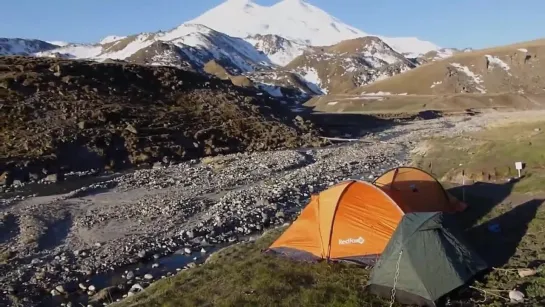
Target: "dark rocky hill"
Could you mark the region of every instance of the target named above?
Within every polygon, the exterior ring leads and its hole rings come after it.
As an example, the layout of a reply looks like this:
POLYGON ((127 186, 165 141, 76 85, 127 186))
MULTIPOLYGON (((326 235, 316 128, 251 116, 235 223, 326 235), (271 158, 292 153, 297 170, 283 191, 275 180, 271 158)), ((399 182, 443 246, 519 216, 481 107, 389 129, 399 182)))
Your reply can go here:
POLYGON ((0 176, 4 181, 38 179, 50 173, 105 168, 123 168, 144 163, 165 162, 242 151, 252 151, 318 145, 322 143, 311 123, 292 113, 271 97, 252 89, 237 87, 230 82, 171 67, 157 67, 120 63, 105 63, 29 57, 0 57, 0 176))

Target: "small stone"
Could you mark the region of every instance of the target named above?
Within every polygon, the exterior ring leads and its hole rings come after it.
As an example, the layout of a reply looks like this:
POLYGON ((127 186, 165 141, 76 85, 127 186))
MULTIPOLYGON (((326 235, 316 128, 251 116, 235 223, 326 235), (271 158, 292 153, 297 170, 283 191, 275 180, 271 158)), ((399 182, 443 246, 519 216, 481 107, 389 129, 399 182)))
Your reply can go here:
POLYGON ((139 284, 136 284, 132 285, 129 291, 132 292, 137 292, 142 291, 145 289, 139 284))
POLYGON ((101 247, 101 243, 98 242, 94 244, 96 248, 97 247, 101 247))
POLYGON ((184 247, 184 252, 187 254, 191 254, 191 252, 192 252, 190 248, 186 247, 185 249, 184 247))
POLYGON ((86 289, 87 291, 87 285, 86 287, 83 283, 79 283, 79 285, 78 285, 80 289, 85 291, 86 289))
POLYGON ((51 174, 47 176, 46 176, 44 180, 47 182, 56 182, 60 181, 58 179, 58 175, 56 174, 51 174))
POLYGON ((164 168, 163 167, 162 162, 155 162, 152 167, 154 169, 164 168))
POLYGON ((138 253, 138 257, 141 258, 145 258, 146 254, 146 251, 144 250, 140 250, 138 253))
POLYGON ((153 265, 150 267, 155 268, 159 267, 159 264, 157 263, 153 263, 155 264, 151 264, 153 265))
POLYGON ((201 248, 200 252, 204 254, 205 252, 206 254, 206 250, 203 248, 201 248))
POLYGON ((519 302, 523 302, 525 297, 523 293, 519 291, 515 290, 511 290, 510 292, 509 290, 509 297, 511 302, 514 303, 519 302))
POLYGON ((160 257, 160 255, 158 254, 154 254, 153 257, 155 259, 159 259, 160 257))
POLYGON ((66 292, 63 286, 61 285, 59 285, 54 288, 60 293, 64 293, 66 292))
POLYGON ((89 291, 94 291, 92 292, 96 291, 96 287, 94 285, 90 285, 88 288, 89 291))
POLYGON ((144 279, 149 280, 153 279, 153 276, 150 274, 145 274, 144 277, 144 279))
POLYGON ((50 292, 52 296, 57 296, 61 294, 55 289, 52 289, 54 290, 50 290, 52 291, 50 292))
POLYGON ((135 276, 134 272, 130 271, 128 271, 126 275, 126 279, 130 280, 134 278, 135 276))
POLYGON ((188 263, 187 266, 189 268, 195 268, 197 266, 195 262, 190 262, 192 263, 188 263))

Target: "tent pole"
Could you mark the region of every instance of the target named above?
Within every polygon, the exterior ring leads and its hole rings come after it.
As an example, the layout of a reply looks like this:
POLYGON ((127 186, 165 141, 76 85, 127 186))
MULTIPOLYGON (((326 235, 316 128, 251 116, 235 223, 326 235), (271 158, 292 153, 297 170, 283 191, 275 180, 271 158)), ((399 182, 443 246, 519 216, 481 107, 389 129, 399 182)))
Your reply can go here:
POLYGON ((399 169, 400 168, 396 168, 394 172, 394 174, 392 178, 391 184, 390 185, 390 189, 394 190, 393 189, 393 185, 395 181, 395 179, 398 173, 399 169))

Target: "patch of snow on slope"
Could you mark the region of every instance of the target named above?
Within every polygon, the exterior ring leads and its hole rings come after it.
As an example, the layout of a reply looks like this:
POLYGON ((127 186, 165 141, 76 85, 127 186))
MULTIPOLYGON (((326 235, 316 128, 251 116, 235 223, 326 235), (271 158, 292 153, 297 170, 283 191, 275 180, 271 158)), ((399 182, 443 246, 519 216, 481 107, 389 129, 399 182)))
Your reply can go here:
POLYGON ((393 64, 398 62, 401 60, 393 54, 391 49, 387 48, 382 44, 381 44, 376 41, 372 41, 371 44, 366 46, 367 50, 362 53, 366 57, 379 59, 389 64, 393 64))
POLYGON ((122 36, 110 35, 111 36, 107 36, 100 41, 99 44, 106 44, 121 40, 125 38, 126 38, 126 36, 122 36))
POLYGON ((433 88, 438 85, 442 84, 442 81, 437 81, 433 83, 430 87, 431 88, 433 88))
POLYGON ((370 93, 362 92, 362 95, 363 97, 368 96, 380 96, 395 95, 389 92, 385 92, 379 91, 380 92, 370 93))
POLYGON ((153 44, 154 40, 150 38, 150 34, 140 34, 124 48, 121 50, 113 52, 101 54, 99 58, 121 59, 125 59, 129 57, 140 50, 149 46, 153 44))
POLYGON ((88 59, 92 59, 98 57, 99 54, 102 53, 102 46, 98 45, 80 45, 72 44, 64 47, 58 48, 48 51, 35 53, 34 56, 41 56, 48 57, 55 56, 55 54, 59 54, 65 58, 88 59))
POLYGON ((390 38, 381 36, 377 36, 385 42, 391 47, 398 52, 404 54, 409 58, 415 58, 430 51, 440 49, 440 47, 431 42, 421 40, 415 37, 398 37, 390 38))
POLYGON ((173 64, 172 62, 176 57, 177 56, 174 51, 170 50, 166 50, 165 52, 156 54, 152 57, 152 61, 151 65, 154 66, 168 66, 173 64))
POLYGON ((358 97, 361 98, 368 96, 391 96, 400 95, 404 96, 408 94, 409 93, 401 93, 397 94, 388 92, 384 92, 380 91, 378 92, 370 93, 362 92, 362 96, 358 97))
POLYGON ((46 42, 57 46, 62 47, 69 45, 70 43, 62 41, 48 41, 46 42))
POLYGON ((331 101, 333 102, 328 102, 327 105, 334 105, 338 104, 338 101, 331 101))
POLYGON ((516 50, 527 53, 528 51, 528 50, 524 48, 521 48, 516 50))
POLYGON ((259 48, 259 43, 262 43, 258 40, 253 38, 245 38, 244 40, 254 46, 259 50, 265 53, 272 63, 277 65, 284 66, 288 64, 294 59, 302 54, 309 47, 306 45, 304 45, 293 42, 287 42, 282 45, 277 52, 271 53, 265 51, 259 48))
MULTIPOLYGON (((321 9, 302 0, 283 0, 271 6, 261 6, 250 0, 228 0, 187 23, 202 24, 216 30, 232 36, 244 38, 256 34, 275 34, 293 41, 314 46, 326 46, 335 44, 341 41, 370 35, 362 31, 346 24, 321 9)), ((378 36, 389 44, 392 48, 401 53, 423 54, 429 51, 440 49, 435 44, 412 37, 389 38, 378 36)))
MULTIPOLYGON (((496 65, 500 67, 506 71, 508 71, 510 70, 510 66, 499 58, 489 55, 485 55, 490 64, 496 65)), ((511 75, 510 73, 507 74, 511 75)))
POLYGON ((309 87, 310 88, 314 91, 318 93, 323 93, 327 94, 327 90, 322 88, 321 85, 322 83, 320 78, 316 69, 312 68, 305 67, 303 71, 301 71, 300 75, 307 83, 309 87))
POLYGON ((477 84, 476 89, 483 94, 486 93, 486 90, 480 86, 479 85, 480 83, 481 85, 483 81, 480 77, 480 76, 474 73, 466 66, 464 66, 458 63, 451 63, 449 64, 456 68, 460 71, 464 73, 468 76, 473 79, 473 81, 477 84))
POLYGON ((455 52, 454 51, 453 49, 449 48, 443 48, 438 50, 437 49, 437 53, 435 57, 434 56, 434 60, 439 60, 447 58, 453 56, 455 52))
POLYGON ((284 96, 280 88, 280 87, 268 84, 259 84, 258 86, 261 90, 265 91, 274 97, 282 97, 284 96))
POLYGON ((237 66, 246 71, 254 71, 253 67, 248 62, 270 66, 270 60, 265 55, 258 52, 251 44, 240 38, 231 37, 213 30, 202 25, 192 24, 184 24, 169 32, 157 36, 156 40, 167 41, 174 43, 180 47, 189 46, 199 49, 211 54, 217 59, 224 58, 228 58, 234 62, 237 66), (240 55, 245 57, 244 59, 240 55))

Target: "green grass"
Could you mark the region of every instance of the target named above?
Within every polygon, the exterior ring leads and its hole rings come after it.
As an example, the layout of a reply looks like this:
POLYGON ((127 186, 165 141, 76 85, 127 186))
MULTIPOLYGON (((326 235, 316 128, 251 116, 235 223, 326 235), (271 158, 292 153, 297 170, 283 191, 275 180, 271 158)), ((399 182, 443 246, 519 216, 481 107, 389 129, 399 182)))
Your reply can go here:
MULTIPOLYGON (((433 173, 447 180, 456 180, 462 168, 475 180, 486 178, 486 183, 465 187, 465 200, 470 206, 469 210, 458 215, 461 226, 466 230, 471 246, 494 268, 462 288, 448 295, 453 306, 506 306, 506 300, 491 294, 507 298, 509 289, 517 289, 526 295, 524 306, 542 306, 545 301, 545 212, 543 204, 545 197, 545 175, 543 171, 545 164, 545 133, 533 130, 541 124, 519 124, 506 128, 496 128, 481 132, 469 134, 461 138, 428 140, 427 155, 415 157, 415 163, 425 167, 432 161, 433 173), (514 164, 518 159, 527 163, 526 177, 514 185, 504 183, 506 178, 515 175, 514 164), (517 268, 535 268, 539 273, 528 277, 518 277, 517 268), (501 233, 490 232, 489 224, 499 224, 501 233), (470 286, 489 291, 487 296, 470 286), (493 174, 489 181, 488 174, 493 174)), ((303 263, 261 253, 279 236, 281 230, 275 230, 268 233, 253 243, 240 244, 226 249, 213 256, 209 263, 157 282, 142 293, 121 302, 118 306, 347 306, 388 306, 388 301, 369 294, 364 288, 370 273, 369 269, 345 264, 303 263)), ((462 189, 454 187, 451 192, 461 199, 462 189)))
POLYGON ((157 282, 141 294, 122 302, 120 306, 318 306, 384 306, 384 300, 370 295, 364 290, 370 270, 356 266, 345 264, 329 264, 325 262, 315 264, 296 262, 273 255, 263 254, 261 250, 267 248, 279 234, 280 230, 274 230, 252 243, 240 244, 226 249, 212 256, 209 263, 199 267, 185 271, 171 278, 157 282))
MULTIPOLYGON (((276 256, 263 254, 261 250, 269 246, 279 234, 279 229, 267 234, 253 243, 240 244, 226 249, 213 256, 210 262, 202 266, 182 272, 175 276, 157 282, 143 292, 116 305, 125 307, 136 306, 317 306, 388 306, 387 301, 370 294, 364 288, 370 273, 369 269, 347 264, 329 264, 325 262, 313 264, 293 261, 276 256)), ((468 202, 477 205, 460 216, 461 224, 468 225, 470 241, 476 250, 493 266, 506 269, 512 269, 532 267, 541 271, 545 262, 545 210, 540 206, 541 202, 533 202, 517 206, 499 205, 492 208, 492 204, 486 199, 475 197, 469 197, 468 202), (497 234, 489 232, 487 227, 488 223, 499 223, 503 233, 497 234)), ((521 278, 514 271, 492 270, 469 285, 483 289, 504 290, 519 289, 528 297, 527 306, 537 306, 545 300, 545 276, 541 272, 533 276, 521 278)), ((457 306, 472 306, 470 302, 484 299, 482 292, 465 287, 450 295, 450 300, 457 306)), ((487 300, 479 306, 503 306, 503 299, 487 294, 487 300)), ((508 292, 496 292, 491 292, 508 298, 508 292)))
POLYGON ((514 192, 529 193, 537 193, 545 191, 545 132, 533 130, 540 127, 545 128, 545 122, 528 124, 517 124, 506 127, 498 127, 453 138, 432 138, 426 142, 426 155, 416 155, 413 160, 417 166, 431 172, 443 181, 461 183, 462 171, 465 171, 467 180, 503 183, 509 178, 518 176, 514 165, 516 161, 526 162, 526 169, 521 172, 525 176, 514 187, 514 192))

